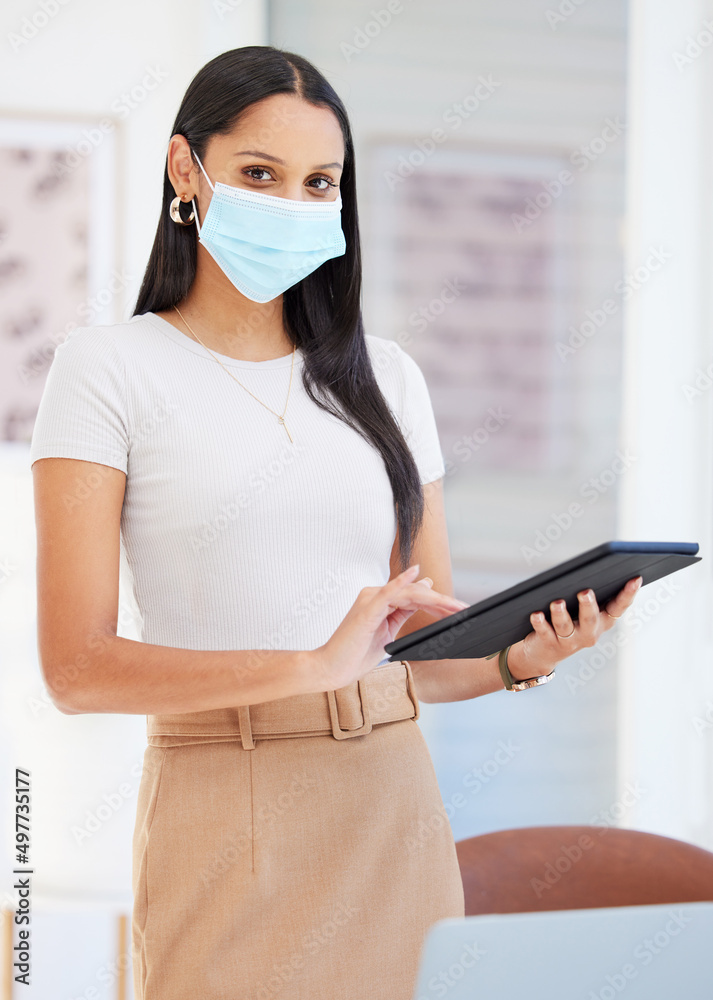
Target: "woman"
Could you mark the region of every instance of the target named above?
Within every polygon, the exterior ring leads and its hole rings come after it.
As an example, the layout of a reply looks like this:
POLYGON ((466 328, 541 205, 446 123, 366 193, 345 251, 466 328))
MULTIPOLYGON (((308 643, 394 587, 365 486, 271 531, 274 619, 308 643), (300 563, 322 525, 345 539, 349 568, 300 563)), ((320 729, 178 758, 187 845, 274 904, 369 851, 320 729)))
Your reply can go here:
MULTIPOLYGON (((48 690, 62 712, 146 713, 148 735, 133 844, 133 962, 137 1000, 384 997, 410 1000, 424 934, 436 919, 463 916, 463 892, 452 834, 444 810, 430 756, 417 723, 418 702, 467 699, 504 687, 497 661, 482 659, 384 663, 386 642, 467 606, 453 597, 441 485, 444 468, 428 391, 417 364, 391 340, 363 333, 360 311, 361 275, 353 148, 345 107, 322 75, 303 58, 268 47, 248 47, 220 54, 197 74, 183 99, 169 141, 160 223, 132 320, 122 324, 74 330, 56 352, 31 441, 38 535, 39 653, 48 690), (120 542, 124 545, 143 622, 142 643, 116 636, 120 542), (434 834, 417 838, 425 822, 434 834)), ((555 602, 551 622, 534 614, 532 634, 509 650, 509 670, 516 680, 551 674, 556 662, 593 643, 632 602, 634 580, 600 613, 591 593, 582 594, 578 624, 555 602)))

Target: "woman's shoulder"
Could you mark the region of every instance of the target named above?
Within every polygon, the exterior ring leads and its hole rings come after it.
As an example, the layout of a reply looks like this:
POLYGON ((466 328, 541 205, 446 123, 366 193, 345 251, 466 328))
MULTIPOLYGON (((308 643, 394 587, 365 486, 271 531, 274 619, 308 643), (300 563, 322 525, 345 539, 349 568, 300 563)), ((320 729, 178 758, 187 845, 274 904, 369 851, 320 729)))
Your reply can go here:
POLYGON ((143 366, 153 352, 146 350, 150 343, 161 338, 161 333, 148 316, 138 315, 126 320, 111 324, 88 324, 71 328, 55 347, 52 365, 56 368, 82 371, 85 377, 101 377, 101 373, 113 373, 125 379, 128 371, 136 368, 134 361, 140 361, 143 366))
POLYGON ((106 347, 111 344, 115 345, 118 349, 138 346, 155 329, 146 316, 132 316, 129 320, 110 324, 103 324, 76 326, 70 329, 58 346, 58 349, 71 344, 73 349, 88 351, 94 346, 98 348, 106 347))
POLYGON ((365 340, 371 355, 380 356, 387 355, 391 357, 395 357, 397 353, 401 351, 400 345, 395 340, 376 336, 371 334, 365 334, 365 340))
POLYGON ((395 340, 366 334, 365 338, 374 370, 378 380, 397 384, 402 391, 415 380, 419 382, 423 377, 420 367, 410 354, 395 340))
POLYGON ((405 355, 401 347, 395 340, 366 334, 365 339, 371 362, 377 376, 383 373, 391 373, 393 377, 401 376, 405 355))

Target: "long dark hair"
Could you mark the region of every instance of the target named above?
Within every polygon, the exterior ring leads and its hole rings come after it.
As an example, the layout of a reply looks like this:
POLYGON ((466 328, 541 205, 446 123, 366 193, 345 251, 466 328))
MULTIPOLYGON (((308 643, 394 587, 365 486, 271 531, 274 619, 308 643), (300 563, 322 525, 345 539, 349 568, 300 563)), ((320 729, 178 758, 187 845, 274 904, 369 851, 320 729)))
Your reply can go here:
MULTIPOLYGON (((313 65, 300 56, 268 46, 248 46, 224 52, 207 63, 190 82, 170 133, 183 135, 202 161, 210 137, 231 132, 244 112, 255 103, 277 93, 296 94, 313 105, 330 108, 341 125, 345 147, 345 162, 340 184, 342 203, 342 226, 346 241, 346 254, 328 261, 283 294, 283 319, 288 338, 304 353, 303 384, 312 401, 350 426, 381 453, 392 487, 398 529, 400 569, 409 566, 415 540, 423 519, 424 502, 418 469, 400 428, 377 383, 366 345, 361 310, 362 275, 353 142, 346 109, 331 85, 313 65)), ((196 275, 198 243, 195 227, 179 226, 169 218, 169 205, 176 195, 165 167, 163 199, 156 235, 133 315, 168 310, 181 301, 189 291, 196 275)))

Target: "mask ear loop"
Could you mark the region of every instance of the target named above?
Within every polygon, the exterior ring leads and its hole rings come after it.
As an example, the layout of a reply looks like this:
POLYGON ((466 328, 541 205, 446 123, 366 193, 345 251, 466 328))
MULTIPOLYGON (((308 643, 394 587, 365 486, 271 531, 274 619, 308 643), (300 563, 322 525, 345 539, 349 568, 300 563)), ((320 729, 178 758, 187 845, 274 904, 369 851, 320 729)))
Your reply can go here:
MULTIPOLYGON (((198 162, 201 169, 213 193, 215 190, 197 154, 193 150, 193 154, 198 162)), ((195 216, 197 232, 200 238, 201 227, 200 226, 197 207, 195 202, 195 198, 192 199, 192 204, 195 216)))
POLYGON ((195 198, 193 198, 192 201, 193 210, 195 218, 197 233, 200 238, 200 233, 201 229, 200 224, 198 218, 198 212, 197 207, 195 202, 195 198))

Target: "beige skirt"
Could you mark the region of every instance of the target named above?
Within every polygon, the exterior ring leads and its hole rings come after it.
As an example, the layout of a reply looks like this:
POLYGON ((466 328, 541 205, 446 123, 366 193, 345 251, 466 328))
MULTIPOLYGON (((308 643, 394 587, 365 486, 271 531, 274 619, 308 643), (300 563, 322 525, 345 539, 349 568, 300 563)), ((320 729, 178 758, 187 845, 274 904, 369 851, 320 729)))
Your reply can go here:
POLYGON ((256 740, 253 750, 232 739, 146 747, 133 844, 133 885, 132 943, 135 1000, 412 1000, 424 935, 436 919, 464 916, 464 894, 455 847, 427 744, 414 718, 376 724, 368 734, 337 740, 331 734, 256 740))

